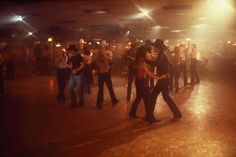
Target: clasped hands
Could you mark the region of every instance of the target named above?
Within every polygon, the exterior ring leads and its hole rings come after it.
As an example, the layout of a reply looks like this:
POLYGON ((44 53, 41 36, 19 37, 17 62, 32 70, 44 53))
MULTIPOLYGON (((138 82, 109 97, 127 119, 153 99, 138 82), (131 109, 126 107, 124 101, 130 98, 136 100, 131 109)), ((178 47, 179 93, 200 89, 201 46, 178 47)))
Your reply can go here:
POLYGON ((159 76, 158 76, 156 73, 154 78, 158 80, 164 79, 168 77, 164 74, 163 74, 159 76))

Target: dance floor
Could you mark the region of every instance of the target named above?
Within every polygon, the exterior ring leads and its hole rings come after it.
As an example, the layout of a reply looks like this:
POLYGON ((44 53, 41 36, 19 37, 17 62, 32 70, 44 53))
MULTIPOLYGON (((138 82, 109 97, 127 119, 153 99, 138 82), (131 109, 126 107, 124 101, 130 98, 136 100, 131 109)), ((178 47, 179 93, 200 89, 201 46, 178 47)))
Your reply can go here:
MULTIPOLYGON (((85 96, 85 106, 82 108, 72 108, 70 105, 68 86, 66 92, 66 103, 57 103, 56 98, 57 87, 56 86, 55 77, 45 76, 34 76, 17 78, 14 80, 5 82, 6 90, 5 94, 0 96, 0 120, 1 124, 0 135, 0 152, 1 157, 92 157, 96 156, 103 157, 189 157, 236 157, 236 89, 234 84, 209 74, 210 75, 203 74, 200 84, 193 86, 182 87, 178 93, 171 92, 171 95, 182 112, 183 116, 179 121, 170 121, 173 116, 168 107, 163 100, 161 95, 158 97, 154 116, 162 121, 151 125, 140 119, 129 119, 128 114, 131 104, 135 96, 135 89, 133 86, 132 101, 126 103, 126 78, 119 76, 113 76, 113 81, 115 93, 119 99, 119 103, 113 107, 106 87, 103 110, 97 110, 96 106, 97 84, 93 85, 91 94, 85 96)), ((142 102, 138 109, 138 115, 144 117, 144 106, 142 102)))

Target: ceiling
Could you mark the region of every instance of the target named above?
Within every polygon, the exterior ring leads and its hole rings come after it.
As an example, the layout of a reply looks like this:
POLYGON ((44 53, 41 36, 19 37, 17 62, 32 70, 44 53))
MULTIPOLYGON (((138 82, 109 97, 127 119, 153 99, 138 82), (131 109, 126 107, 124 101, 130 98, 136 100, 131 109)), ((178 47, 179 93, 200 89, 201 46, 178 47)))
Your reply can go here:
MULTIPOLYGON (((91 38, 97 38, 101 37, 110 38, 118 38, 126 36, 144 37, 151 38, 155 36, 185 37, 189 35, 190 30, 196 25, 209 22, 209 20, 204 19, 205 13, 204 7, 209 0, 78 0, 76 1, 12 1, 0 2, 0 29, 4 30, 9 29, 9 30, 20 29, 27 31, 42 33, 48 35, 54 35, 60 38, 65 38, 74 39, 78 37, 91 38), (13 22, 9 20, 15 15, 20 15, 24 18, 24 22, 13 22), (144 16, 142 15, 142 9, 147 9, 150 15, 144 16), (176 30, 180 30, 182 32, 173 32, 176 30), (131 31, 128 34, 127 31, 131 31)), ((236 25, 235 20, 231 20, 227 26, 226 30, 235 31, 236 29, 236 25)), ((211 26, 215 30, 219 28, 218 23, 210 22, 211 26)), ((232 19, 236 19, 235 13, 232 19)))

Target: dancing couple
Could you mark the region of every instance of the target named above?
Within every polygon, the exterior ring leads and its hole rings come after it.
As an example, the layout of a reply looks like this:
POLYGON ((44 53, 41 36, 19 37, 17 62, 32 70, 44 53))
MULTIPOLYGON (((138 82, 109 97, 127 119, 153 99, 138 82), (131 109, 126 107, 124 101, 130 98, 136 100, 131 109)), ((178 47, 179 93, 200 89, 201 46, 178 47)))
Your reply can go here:
POLYGON ((160 93, 161 92, 164 99, 164 100, 167 104, 171 110, 174 116, 174 120, 178 119, 182 117, 182 115, 175 103, 169 95, 169 79, 167 74, 169 73, 169 62, 167 57, 165 53, 164 52, 166 48, 164 44, 163 40, 157 39, 153 45, 155 50, 158 54, 158 56, 154 63, 157 68, 157 74, 155 74, 149 71, 146 61, 146 54, 148 50, 145 46, 141 46, 137 49, 135 61, 136 61, 136 77, 135 81, 136 91, 136 97, 133 103, 129 114, 130 118, 139 118, 136 114, 137 109, 139 102, 143 99, 145 107, 146 115, 143 119, 149 122, 150 123, 156 122, 157 121, 154 116, 153 112, 155 107, 157 97, 160 93), (148 83, 148 82, 146 78, 149 77, 155 78, 158 80, 154 88, 151 93, 148 83))

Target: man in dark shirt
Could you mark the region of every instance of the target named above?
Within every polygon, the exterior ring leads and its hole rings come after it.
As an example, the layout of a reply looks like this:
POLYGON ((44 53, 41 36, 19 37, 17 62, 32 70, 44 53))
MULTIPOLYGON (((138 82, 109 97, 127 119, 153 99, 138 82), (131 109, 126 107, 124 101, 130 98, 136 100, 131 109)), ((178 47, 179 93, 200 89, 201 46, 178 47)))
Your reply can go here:
POLYGON ((166 49, 166 45, 165 47, 163 40, 159 39, 157 39, 154 44, 155 48, 158 53, 158 56, 156 62, 157 71, 157 75, 160 77, 164 75, 165 76, 163 79, 159 79, 156 84, 151 94, 151 100, 152 112, 154 112, 154 110, 156 102, 157 97, 160 93, 161 91, 164 100, 167 104, 173 113, 174 117, 174 119, 178 119, 181 118, 182 115, 175 103, 169 95, 169 88, 168 90, 169 84, 169 79, 167 75, 169 72, 169 62, 167 57, 164 51, 166 49))
POLYGON ((127 101, 129 102, 131 98, 131 96, 132 84, 135 77, 136 71, 136 63, 135 61, 136 51, 139 46, 139 43, 137 42, 133 42, 131 45, 131 47, 127 52, 125 56, 125 60, 127 65, 128 73, 128 78, 127 95, 127 101))
POLYGON ((82 56, 76 52, 79 50, 74 46, 76 45, 70 45, 68 49, 67 49, 71 54, 72 52, 72 56, 69 60, 70 65, 71 63, 71 72, 72 72, 70 81, 69 85, 71 98, 71 102, 73 107, 77 107, 77 101, 76 96, 74 92, 74 89, 76 85, 77 84, 79 95, 79 106, 83 106, 84 105, 83 88, 83 77, 82 72, 84 67, 83 60, 82 56))

